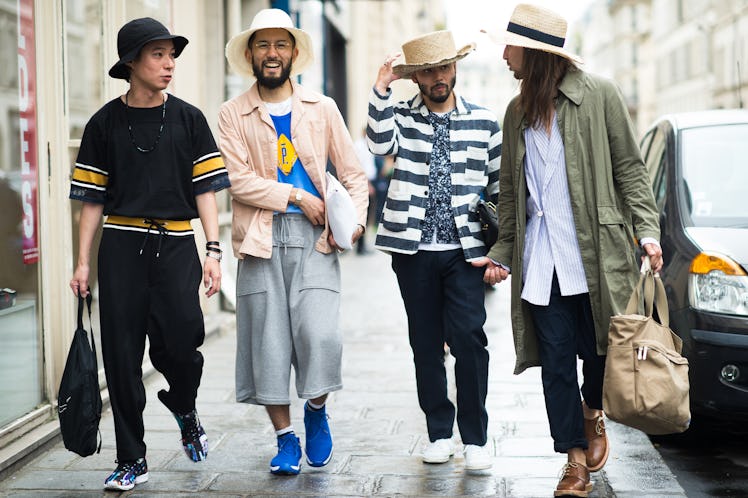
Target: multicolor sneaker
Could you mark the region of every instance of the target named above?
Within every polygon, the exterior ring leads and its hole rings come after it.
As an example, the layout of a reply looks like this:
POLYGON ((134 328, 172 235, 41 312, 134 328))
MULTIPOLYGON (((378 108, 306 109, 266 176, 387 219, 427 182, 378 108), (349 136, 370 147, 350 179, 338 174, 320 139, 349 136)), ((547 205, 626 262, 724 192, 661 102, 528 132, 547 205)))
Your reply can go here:
POLYGON ((207 436, 199 420, 196 410, 193 410, 186 414, 182 415, 172 412, 179 425, 182 436, 182 444, 186 455, 194 462, 198 462, 206 459, 208 452, 208 441, 207 436))
POLYGON ((327 417, 325 406, 318 410, 312 409, 307 401, 304 408, 304 420, 306 435, 305 451, 308 464, 314 467, 321 467, 329 463, 332 456, 333 444, 327 417))
POLYGON ((157 394, 160 401, 170 410, 177 422, 181 431, 183 448, 188 458, 194 462, 198 462, 206 459, 208 452, 208 440, 204 430, 199 420, 196 410, 193 410, 186 414, 179 414, 174 410, 169 392, 161 389, 157 394))
POLYGON ((293 432, 290 432, 277 437, 278 453, 270 462, 270 473, 278 475, 297 475, 300 471, 300 465, 302 454, 299 440, 293 432))
POLYGON ((105 481, 105 489, 126 491, 134 488, 136 484, 147 482, 149 477, 147 464, 145 458, 140 458, 134 462, 128 462, 118 463, 117 467, 105 481))

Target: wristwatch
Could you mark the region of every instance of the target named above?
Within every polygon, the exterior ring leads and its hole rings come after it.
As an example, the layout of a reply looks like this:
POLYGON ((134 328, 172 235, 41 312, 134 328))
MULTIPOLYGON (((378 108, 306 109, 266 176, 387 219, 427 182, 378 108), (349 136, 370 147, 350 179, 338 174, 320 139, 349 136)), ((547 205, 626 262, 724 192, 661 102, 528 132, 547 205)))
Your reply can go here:
POLYGON ((302 195, 302 189, 297 188, 296 190, 295 199, 295 205, 300 205, 303 196, 302 195))

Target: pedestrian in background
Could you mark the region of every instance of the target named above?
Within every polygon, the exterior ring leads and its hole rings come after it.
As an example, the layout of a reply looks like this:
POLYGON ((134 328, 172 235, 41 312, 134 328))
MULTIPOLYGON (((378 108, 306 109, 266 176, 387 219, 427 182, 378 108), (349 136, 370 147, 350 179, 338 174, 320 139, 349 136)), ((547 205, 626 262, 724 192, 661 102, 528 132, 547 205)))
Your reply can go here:
POLYGON ((639 240, 655 272, 662 266, 657 209, 624 99, 615 83, 578 69, 579 58, 563 48, 568 22, 553 11, 524 3, 516 7, 500 43, 507 45, 502 56, 520 84, 520 93, 507 107, 503 127, 505 133, 501 165, 499 203, 499 239, 486 258, 473 264, 485 267, 485 282, 493 284, 506 278, 509 268, 513 273, 511 314, 517 359, 515 373, 540 364, 547 413, 555 451, 569 455, 554 496, 587 496, 592 487, 589 472, 602 469, 610 452, 602 412, 602 389, 610 316, 622 312, 638 279, 634 240, 639 240), (577 355, 583 360, 581 396, 577 376, 577 355))
POLYGON ((208 298, 220 290, 221 277, 216 192, 229 186, 228 174, 204 115, 199 109, 165 92, 174 75, 175 61, 189 41, 184 37, 171 34, 161 23, 148 17, 130 21, 119 30, 117 44, 120 60, 108 71, 111 77, 129 81, 128 91, 97 110, 85 127, 71 182, 70 198, 83 201, 79 227, 79 251, 77 265, 70 285, 75 295, 87 296, 92 243, 103 214, 106 218, 98 254, 99 303, 103 362, 114 420, 118 465, 105 481, 105 489, 128 490, 148 480, 143 415, 146 400, 141 371, 146 335, 149 339, 151 363, 166 378, 170 390, 157 393, 159 398, 173 414, 181 430, 183 450, 193 462, 205 460, 208 450, 207 438, 197 415, 195 403, 203 366, 203 356, 197 349, 204 340, 204 323, 198 295, 201 274, 208 298), (206 258, 201 268, 190 220, 199 217, 207 239, 206 258))
POLYGON ((408 318, 410 344, 413 351, 419 403, 425 415, 430 443, 423 450, 422 458, 425 463, 446 463, 454 453, 453 430, 456 408, 448 397, 444 343, 455 358, 455 374, 457 393, 457 422, 464 447, 465 468, 471 470, 491 468, 490 452, 487 447, 487 413, 485 409, 489 356, 486 346, 483 272, 468 263, 486 255, 487 249, 482 238, 476 205, 483 191, 494 197, 498 190, 498 172, 501 150, 501 135, 498 122, 492 113, 467 101, 456 93, 456 62, 475 48, 473 43, 457 49, 450 31, 439 31, 410 40, 403 45, 404 63, 392 66, 398 56, 389 56, 379 70, 370 98, 367 134, 371 151, 378 155, 394 155, 396 162, 376 238, 376 248, 392 253, 392 267, 396 275, 408 318), (390 83, 400 77, 408 77, 419 86, 419 93, 407 102, 392 103, 390 83))
POLYGON ((277 437, 278 454, 269 463, 273 474, 294 475, 300 472, 302 451, 291 423, 289 388, 291 367, 295 372, 297 396, 308 400, 304 406, 305 449, 307 464, 317 467, 327 465, 334 451, 325 405, 329 393, 342 388, 341 369, 342 339, 338 326, 340 291, 339 248, 329 229, 324 197, 328 159, 353 199, 359 225, 352 238, 352 244, 363 235, 368 203, 367 178, 359 165, 350 135, 334 100, 307 89, 292 80, 313 62, 311 39, 307 33, 294 27, 289 15, 278 9, 263 9, 254 18, 249 29, 233 37, 226 46, 227 59, 235 73, 257 79, 247 91, 222 105, 219 116, 220 144, 232 180, 233 250, 238 259, 236 395, 238 401, 265 406, 277 437))

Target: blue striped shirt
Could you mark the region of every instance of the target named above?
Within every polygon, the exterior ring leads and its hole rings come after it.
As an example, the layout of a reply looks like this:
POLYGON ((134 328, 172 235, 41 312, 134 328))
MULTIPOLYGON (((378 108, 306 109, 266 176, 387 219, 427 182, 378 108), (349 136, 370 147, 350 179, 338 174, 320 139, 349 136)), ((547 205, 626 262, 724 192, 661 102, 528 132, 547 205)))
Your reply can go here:
POLYGON ((521 297, 534 305, 549 305, 553 273, 555 268, 562 296, 566 296, 587 293, 588 289, 571 206, 563 142, 554 112, 550 137, 543 128, 528 127, 524 131, 526 150, 524 164, 529 195, 527 199, 527 219, 523 260, 523 285, 521 297))
MULTIPOLYGON (((434 130, 428 118, 429 112, 419 93, 409 101, 392 105, 390 89, 384 97, 372 89, 369 104, 367 139, 371 152, 377 155, 396 155, 396 162, 376 238, 375 246, 381 250, 409 254, 417 253, 421 242, 424 219, 429 200, 429 167, 434 139, 434 130)), ((451 208, 457 230, 457 235, 466 260, 473 260, 485 255, 487 250, 483 242, 476 207, 482 193, 494 198, 498 193, 498 175, 501 151, 501 131, 496 117, 488 110, 469 103, 455 93, 456 109, 450 115, 449 130, 451 173, 451 208)))

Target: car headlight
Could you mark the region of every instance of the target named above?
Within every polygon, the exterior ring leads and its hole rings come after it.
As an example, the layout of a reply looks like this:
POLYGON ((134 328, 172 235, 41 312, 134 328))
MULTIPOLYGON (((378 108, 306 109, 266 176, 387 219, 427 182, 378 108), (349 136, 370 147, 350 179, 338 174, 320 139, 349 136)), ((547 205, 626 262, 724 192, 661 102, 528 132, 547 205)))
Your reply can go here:
POLYGON ((737 315, 748 316, 748 275, 742 267, 728 257, 712 253, 700 253, 692 261, 689 271, 689 296, 690 304, 693 308, 704 311, 737 315))

